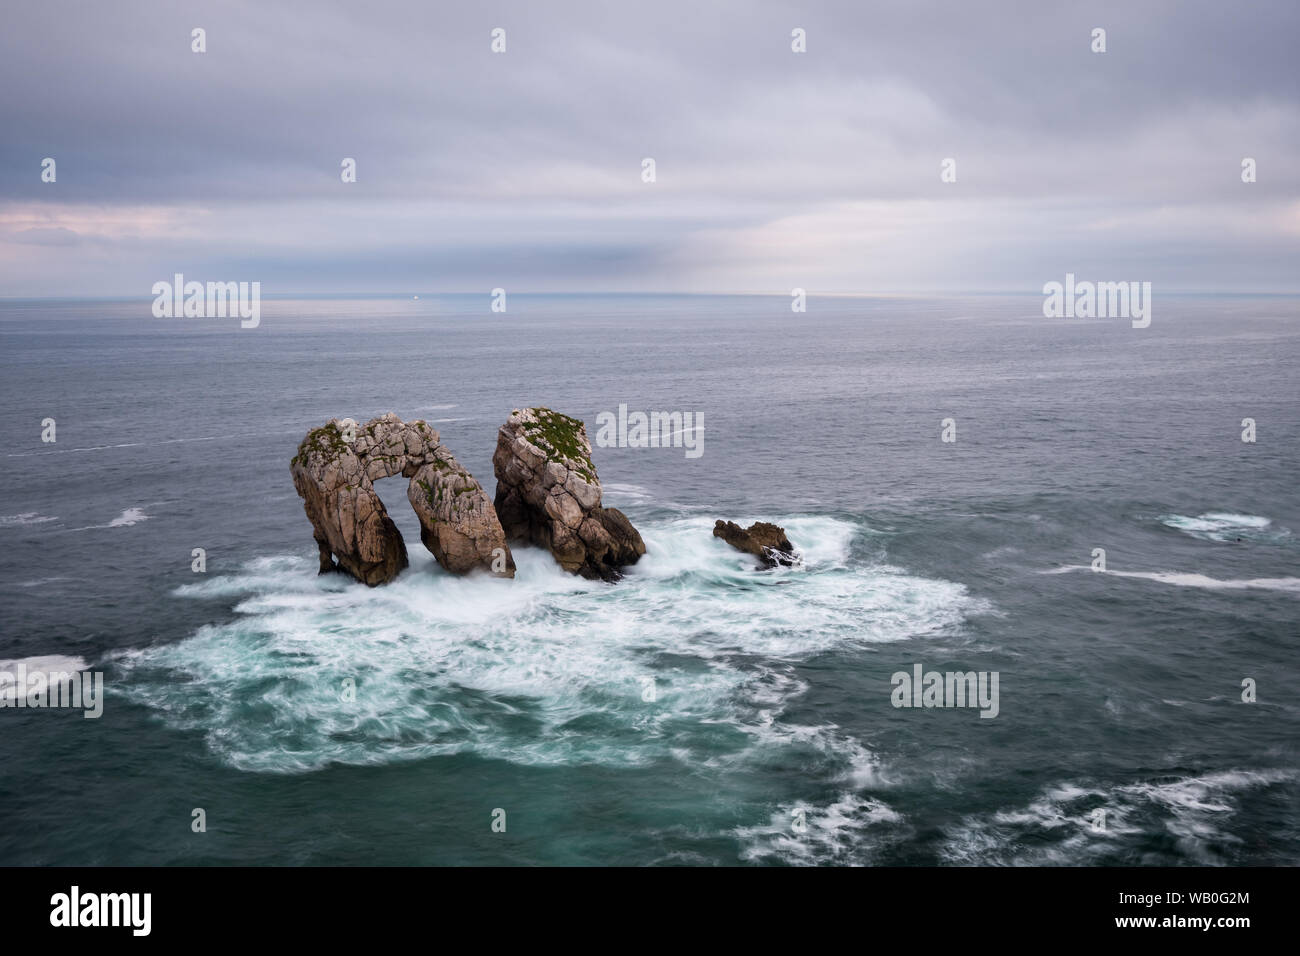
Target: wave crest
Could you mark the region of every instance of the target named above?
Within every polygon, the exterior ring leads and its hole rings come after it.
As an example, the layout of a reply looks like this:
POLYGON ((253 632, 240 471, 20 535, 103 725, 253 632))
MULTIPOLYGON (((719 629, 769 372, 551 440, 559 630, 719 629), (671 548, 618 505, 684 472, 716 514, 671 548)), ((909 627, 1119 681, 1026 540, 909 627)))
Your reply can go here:
POLYGON ((515 580, 446 575, 425 555, 412 551, 412 566, 387 587, 371 589, 336 576, 316 577, 314 557, 285 556, 258 559, 236 573, 177 589, 182 598, 236 598, 236 621, 204 627, 180 643, 122 652, 113 658, 128 679, 113 682, 120 692, 153 708, 172 726, 204 731, 210 748, 232 767, 263 772, 305 772, 334 763, 377 763, 468 751, 530 765, 587 763, 634 765, 664 759, 694 760, 777 747, 831 748, 846 777, 870 775, 871 759, 856 741, 827 737, 828 728, 791 728, 780 722, 784 704, 807 688, 792 672, 800 660, 842 644, 895 641, 959 627, 968 615, 988 609, 957 583, 912 576, 890 567, 854 563, 850 553, 857 526, 831 518, 791 518, 783 522, 805 553, 803 567, 756 573, 749 558, 711 536, 711 521, 695 517, 643 527, 648 553, 617 586, 566 575, 545 552, 520 547, 515 580), (356 699, 345 700, 349 680, 356 699))

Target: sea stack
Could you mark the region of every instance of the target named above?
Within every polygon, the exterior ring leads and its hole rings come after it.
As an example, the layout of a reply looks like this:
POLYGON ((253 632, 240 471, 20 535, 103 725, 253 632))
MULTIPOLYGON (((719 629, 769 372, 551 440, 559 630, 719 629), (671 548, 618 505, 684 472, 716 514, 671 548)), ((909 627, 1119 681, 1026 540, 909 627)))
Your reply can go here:
POLYGON ((420 520, 422 540, 445 570, 459 574, 480 568, 501 576, 513 577, 515 568, 503 531, 485 491, 440 442, 438 432, 422 421, 405 422, 390 412, 361 426, 349 419, 335 419, 307 433, 290 465, 294 484, 304 504, 319 549, 321 574, 338 569, 371 586, 387 583, 409 564, 404 542, 374 488, 372 481, 400 474, 411 479, 407 494, 420 520))
POLYGON ((601 507, 602 489, 591 459, 591 447, 583 422, 544 407, 516 409, 500 429, 492 465, 498 482, 494 506, 508 540, 546 547, 565 570, 587 577, 611 581, 621 577, 623 568, 636 562, 645 552, 644 540, 620 510, 601 507))

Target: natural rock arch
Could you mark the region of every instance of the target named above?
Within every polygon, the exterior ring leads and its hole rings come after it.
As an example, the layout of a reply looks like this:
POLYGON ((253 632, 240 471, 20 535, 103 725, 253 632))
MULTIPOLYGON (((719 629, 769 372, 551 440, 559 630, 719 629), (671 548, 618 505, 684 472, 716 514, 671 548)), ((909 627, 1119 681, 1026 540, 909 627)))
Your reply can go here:
POLYGON ((409 564, 405 544, 372 483, 399 474, 409 478, 407 496, 421 524, 421 540, 446 570, 459 574, 482 568, 500 576, 514 577, 515 565, 506 540, 545 547, 565 570, 590 578, 617 580, 625 566, 636 563, 646 550, 643 539, 621 511, 604 507, 584 422, 546 408, 516 409, 499 431, 493 466, 498 483, 494 502, 440 441, 438 433, 421 420, 407 423, 391 412, 359 426, 350 419, 334 419, 306 434, 290 467, 319 549, 321 574, 340 569, 372 587, 392 580, 409 564))
POLYGON ((321 573, 341 569, 369 586, 387 583, 409 564, 405 544, 372 483, 399 474, 409 478, 408 498, 421 523, 421 540, 445 569, 459 575, 480 568, 505 577, 514 577, 515 565, 494 507, 483 488, 440 442, 438 432, 421 420, 405 422, 390 412, 361 426, 349 419, 334 419, 306 434, 290 466, 295 487, 303 501, 319 549, 321 573))

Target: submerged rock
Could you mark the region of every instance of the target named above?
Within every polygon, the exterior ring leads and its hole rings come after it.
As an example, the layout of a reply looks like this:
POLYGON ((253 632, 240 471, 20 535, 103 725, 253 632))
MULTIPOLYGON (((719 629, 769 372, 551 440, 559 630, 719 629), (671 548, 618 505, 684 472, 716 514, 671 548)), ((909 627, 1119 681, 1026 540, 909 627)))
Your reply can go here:
POLYGON ((715 524, 713 535, 724 540, 733 547, 743 552, 754 555, 760 559, 760 567, 771 568, 780 565, 791 566, 797 564, 799 560, 794 548, 782 527, 766 522, 757 522, 745 529, 732 522, 719 519, 715 524))
POLYGON ((636 562, 645 552, 643 539, 621 511, 601 507, 601 486, 591 459, 591 447, 583 422, 545 408, 516 409, 500 429, 492 465, 498 482, 494 508, 508 539, 546 547, 565 570, 587 577, 614 580, 621 576, 621 568, 636 562))
POLYGON ((400 474, 411 479, 407 494, 420 519, 422 540, 443 567, 458 574, 480 567, 513 578, 514 566, 502 529, 484 490, 440 443, 438 432, 422 421, 404 422, 391 412, 361 426, 349 419, 335 419, 306 434, 291 464, 291 471, 319 549, 321 574, 338 569, 373 587, 390 581, 409 564, 405 544, 374 488, 373 481, 400 474))

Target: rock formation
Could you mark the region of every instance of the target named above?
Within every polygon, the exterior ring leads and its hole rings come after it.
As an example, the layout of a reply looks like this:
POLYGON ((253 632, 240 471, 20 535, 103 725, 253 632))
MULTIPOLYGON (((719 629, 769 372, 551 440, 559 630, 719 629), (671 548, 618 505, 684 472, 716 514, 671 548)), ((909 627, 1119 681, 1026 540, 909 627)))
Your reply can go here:
POLYGON ((496 513, 508 539, 546 547, 565 570, 590 578, 614 580, 621 576, 621 568, 636 562, 646 552, 642 538, 621 511, 601 507, 601 486, 591 459, 591 447, 583 422, 545 408, 516 409, 499 431, 493 465, 498 484, 495 499, 496 513))
POLYGON ((391 580, 409 563, 404 543, 373 486, 373 481, 400 474, 411 479, 407 494, 420 519, 422 539, 443 567, 457 574, 481 567, 500 575, 513 577, 515 568, 502 529, 484 490, 440 443, 438 433, 422 421, 404 422, 391 412, 359 426, 350 419, 334 419, 306 434, 290 466, 295 486, 303 502, 319 549, 321 573, 341 569, 371 587, 391 580))
POLYGON ((719 519, 715 524, 713 535, 722 539, 738 550, 759 557, 761 568, 771 568, 780 565, 790 566, 798 563, 798 557, 783 528, 767 522, 756 522, 746 530, 732 522, 719 519))
POLYGON ((350 419, 334 419, 306 434, 290 468, 318 545, 321 573, 340 569, 372 587, 390 581, 409 563, 404 542, 375 490, 373 481, 400 474, 410 479, 406 494, 421 523, 421 540, 445 569, 460 575, 479 568, 513 578, 516 568, 506 540, 546 547, 565 570, 591 578, 615 580, 646 551, 640 535, 620 510, 601 507, 601 486, 591 459, 591 447, 583 422, 544 408, 516 409, 499 431, 493 465, 498 482, 495 503, 442 443, 437 432, 422 421, 404 422, 391 412, 359 426, 350 419))
POLYGON ((408 498, 420 520, 422 541, 444 569, 462 575, 477 568, 486 568, 504 576, 514 577, 515 566, 494 507, 481 485, 448 454, 421 466, 412 477, 408 489, 408 498))

